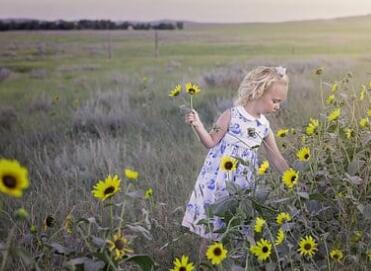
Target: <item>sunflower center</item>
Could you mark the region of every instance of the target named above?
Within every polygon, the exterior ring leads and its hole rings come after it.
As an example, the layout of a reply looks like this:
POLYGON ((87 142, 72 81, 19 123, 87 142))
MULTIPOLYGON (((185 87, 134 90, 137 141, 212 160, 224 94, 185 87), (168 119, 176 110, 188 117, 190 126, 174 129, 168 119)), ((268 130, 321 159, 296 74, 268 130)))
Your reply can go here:
POLYGON ((214 249, 214 255, 216 256, 220 256, 222 254, 222 250, 218 247, 214 249))
POLYGON ((309 159, 309 154, 305 154, 304 157, 305 159, 309 159))
POLYGON ((193 88, 189 88, 188 92, 191 94, 194 94, 195 93, 195 89, 193 88))
POLYGON ((119 239, 114 242, 115 246, 115 248, 119 250, 123 250, 125 246, 125 243, 121 240, 119 239))
POLYGON ((312 247, 310 243, 309 245, 308 243, 304 245, 304 249, 308 251, 311 250, 312 247))
POLYGON ((263 253, 267 253, 269 251, 268 247, 264 246, 262 249, 263 253))
POLYGON ((182 266, 179 268, 179 271, 187 271, 186 267, 182 266))
POLYGON ((339 257, 339 255, 338 254, 334 254, 333 257, 334 259, 338 259, 339 257))
POLYGON ((50 216, 47 216, 45 220, 45 224, 49 227, 53 227, 55 223, 55 219, 54 217, 49 215, 50 216))
POLYGON ((16 187, 17 182, 15 177, 10 175, 5 175, 3 178, 3 183, 6 187, 11 189, 16 187))
POLYGON ((296 176, 292 176, 291 178, 291 182, 294 182, 296 180, 296 176))
POLYGON ((224 165, 227 170, 231 170, 233 166, 233 163, 231 161, 227 161, 227 163, 226 161, 224 165))
POLYGON ((104 193, 105 195, 110 194, 113 192, 114 192, 115 188, 112 186, 110 186, 104 190, 104 193))

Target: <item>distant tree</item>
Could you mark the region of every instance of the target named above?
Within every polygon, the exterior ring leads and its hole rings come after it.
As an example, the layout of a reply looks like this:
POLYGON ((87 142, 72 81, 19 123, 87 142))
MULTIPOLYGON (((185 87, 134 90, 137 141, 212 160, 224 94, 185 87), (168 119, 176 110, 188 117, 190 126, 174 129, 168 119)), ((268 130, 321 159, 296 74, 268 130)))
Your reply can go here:
POLYGON ((176 23, 176 27, 177 29, 182 30, 183 28, 183 22, 179 21, 177 22, 176 23))
POLYGON ((119 29, 127 30, 129 26, 129 22, 125 21, 126 22, 119 23, 118 26, 119 29))

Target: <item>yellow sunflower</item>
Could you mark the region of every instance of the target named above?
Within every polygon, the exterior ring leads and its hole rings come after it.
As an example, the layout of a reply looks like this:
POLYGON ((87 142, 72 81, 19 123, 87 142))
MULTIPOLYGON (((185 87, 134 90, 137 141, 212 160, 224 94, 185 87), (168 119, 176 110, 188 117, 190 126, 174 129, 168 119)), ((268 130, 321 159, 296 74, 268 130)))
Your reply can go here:
POLYGON ((121 233, 117 233, 116 235, 115 233, 111 240, 108 240, 106 241, 109 247, 108 247, 111 252, 114 256, 114 259, 117 260, 121 259, 124 256, 128 253, 133 253, 133 250, 129 248, 128 247, 128 241, 121 233))
POLYGON ((234 158, 230 156, 226 156, 226 155, 222 157, 220 161, 220 169, 223 171, 232 171, 237 169, 237 163, 238 161, 234 158))
POLYGON ((360 119, 359 124, 361 128, 366 128, 369 124, 369 122, 368 117, 367 117, 360 119))
POLYGON ((319 125, 319 121, 316 119, 314 119, 310 118, 310 120, 306 128, 306 135, 310 136, 316 133, 317 129, 319 125))
POLYGON ((299 247, 298 251, 299 251, 301 256, 307 256, 312 257, 315 253, 317 249, 317 244, 311 235, 307 235, 299 241, 299 247))
POLYGON ((153 194, 153 190, 150 186, 145 192, 144 197, 145 199, 149 199, 152 198, 153 194))
POLYGON ((73 217, 70 213, 69 215, 67 215, 63 223, 63 228, 68 234, 72 234, 73 232, 73 226, 74 220, 73 222, 73 217))
POLYGON ((336 121, 339 117, 341 113, 341 109, 339 108, 338 108, 334 110, 327 116, 327 120, 331 122, 332 121, 336 121))
POLYGON ((282 225, 284 223, 288 222, 292 220, 292 218, 290 214, 286 212, 281 212, 277 215, 276 220, 277 224, 282 225))
POLYGON ((262 232, 263 228, 266 223, 266 220, 260 217, 257 217, 255 222, 254 231, 258 233, 262 232))
POLYGON ((0 192, 1 192, 10 196, 19 198, 23 195, 23 191, 29 187, 28 171, 25 167, 21 166, 19 162, 15 160, 0 159, 0 192))
POLYGON ((332 249, 330 252, 330 257, 334 260, 340 262, 341 260, 344 256, 342 251, 338 249, 332 249))
POLYGON ((138 172, 132 169, 128 168, 127 167, 124 171, 125 176, 130 180, 136 180, 138 178, 139 174, 138 172))
POLYGON ((335 93, 337 91, 338 87, 337 83, 334 83, 331 88, 331 92, 335 93))
POLYGON ((279 137, 284 137, 288 134, 289 130, 290 129, 280 129, 276 132, 276 136, 279 137))
POLYGON ((358 230, 356 231, 354 231, 351 237, 351 241, 353 242, 357 242, 361 240, 363 236, 363 232, 358 230))
POLYGON ((344 128, 343 130, 345 135, 347 139, 351 139, 349 138, 353 137, 353 129, 349 128, 344 128))
POLYGON ((277 233, 277 235, 275 240, 275 244, 276 246, 281 244, 285 239, 285 235, 284 231, 280 228, 277 233))
POLYGON ((215 243, 209 246, 207 250, 206 255, 207 259, 210 260, 213 265, 219 265, 227 256, 228 251, 224 248, 222 243, 218 242, 215 242, 215 243))
POLYGON ((298 180, 298 172, 291 168, 290 168, 284 172, 282 178, 283 183, 290 189, 291 189, 297 184, 298 180))
POLYGON ((308 161, 310 158, 310 149, 308 147, 304 147, 300 149, 296 154, 297 158, 301 161, 308 161))
POLYGON ((263 175, 268 171, 269 167, 269 163, 266 159, 265 161, 263 161, 261 165, 259 167, 257 173, 259 175, 263 175))
POLYGON ((331 94, 333 95, 329 95, 326 99, 326 104, 330 105, 331 104, 335 101, 335 95, 331 94))
POLYGON ((362 101, 364 100, 366 93, 366 87, 367 86, 363 85, 362 84, 359 96, 359 100, 362 101))
POLYGON ((191 95, 195 95, 199 93, 201 90, 199 86, 195 84, 193 84, 190 82, 186 84, 186 89, 187 93, 191 95))
POLYGON ((174 268, 172 269, 169 270, 171 271, 192 271, 196 268, 195 267, 193 263, 188 261, 188 256, 184 256, 184 254, 181 259, 177 258, 175 259, 173 263, 174 263, 174 268))
POLYGON ((270 257, 271 253, 272 244, 268 241, 264 239, 259 239, 261 240, 256 243, 257 244, 250 247, 250 252, 257 257, 259 261, 264 261, 270 257))
POLYGON ((103 201, 111 197, 117 193, 120 189, 120 185, 121 181, 116 174, 113 177, 110 175, 103 181, 99 181, 93 188, 92 192, 94 197, 99 199, 103 201))
POLYGON ((177 96, 181 93, 182 89, 181 85, 177 84, 179 85, 176 85, 174 89, 170 91, 169 96, 172 97, 173 97, 177 96))

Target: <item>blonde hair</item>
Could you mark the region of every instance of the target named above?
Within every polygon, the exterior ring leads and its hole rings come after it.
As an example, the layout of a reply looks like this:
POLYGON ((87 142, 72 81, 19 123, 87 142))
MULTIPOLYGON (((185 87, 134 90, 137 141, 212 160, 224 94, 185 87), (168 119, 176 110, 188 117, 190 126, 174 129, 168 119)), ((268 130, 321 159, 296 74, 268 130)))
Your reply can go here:
POLYGON ((275 82, 281 82, 288 87, 289 79, 286 73, 286 69, 282 67, 273 67, 259 66, 245 75, 239 87, 237 97, 234 103, 236 105, 245 105, 249 102, 253 100, 257 99, 262 96, 267 89, 275 82))

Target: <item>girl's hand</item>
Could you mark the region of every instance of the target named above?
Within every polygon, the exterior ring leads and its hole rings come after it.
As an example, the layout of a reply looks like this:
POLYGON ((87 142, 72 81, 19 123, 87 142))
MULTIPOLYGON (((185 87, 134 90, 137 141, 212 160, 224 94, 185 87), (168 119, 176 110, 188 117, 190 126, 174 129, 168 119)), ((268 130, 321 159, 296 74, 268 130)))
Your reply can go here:
POLYGON ((188 124, 192 125, 194 127, 201 127, 202 125, 202 123, 197 112, 193 109, 193 110, 185 115, 185 122, 188 124))

